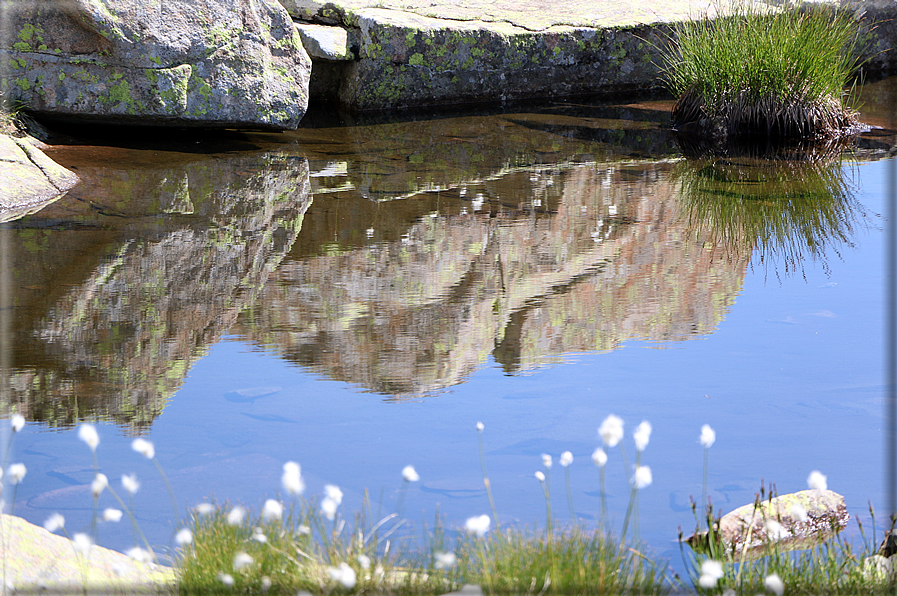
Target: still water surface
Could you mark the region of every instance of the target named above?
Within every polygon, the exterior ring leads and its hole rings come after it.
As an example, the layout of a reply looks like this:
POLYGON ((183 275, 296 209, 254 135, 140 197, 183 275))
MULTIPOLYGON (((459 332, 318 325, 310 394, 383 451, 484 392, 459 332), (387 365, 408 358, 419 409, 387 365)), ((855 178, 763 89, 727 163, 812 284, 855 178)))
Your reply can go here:
MULTIPOLYGON (((488 114, 348 125, 311 119, 296 133, 121 141, 55 147, 51 155, 83 179, 65 198, 3 231, 12 263, 14 326, 11 403, 30 423, 15 439, 10 460, 25 462, 29 473, 18 490, 15 513, 39 524, 54 511, 64 513, 70 533, 88 529, 91 511, 92 457, 73 427, 94 420, 100 433, 99 466, 112 479, 135 472, 143 485, 133 500, 140 525, 154 544, 167 545, 176 522, 167 491, 152 465, 129 448, 135 435, 151 439, 181 510, 211 498, 256 506, 278 493, 283 462, 298 460, 311 495, 330 482, 343 488, 346 513, 359 508, 365 489, 389 511, 396 506, 403 466, 413 464, 421 476, 405 499, 405 512, 418 527, 440 510, 452 527, 489 510, 477 450, 476 421, 484 422, 487 463, 502 521, 544 524, 544 499, 534 475, 543 454, 574 453, 571 472, 576 516, 591 521, 599 511, 598 473, 589 456, 600 443, 595 429, 610 412, 625 419, 629 460, 632 429, 643 419, 655 427, 643 460, 653 471, 653 484, 640 494, 640 531, 653 553, 678 565, 677 527, 693 528, 690 496, 700 497, 703 455, 698 439, 702 423, 713 425, 719 437, 710 454, 709 496, 723 511, 751 502, 764 479, 783 493, 804 489, 809 472, 820 469, 854 515, 864 515, 868 501, 883 507, 883 215, 891 136, 876 132, 843 157, 777 164, 753 158, 685 159, 667 127, 668 104, 559 104, 488 114)), ((613 527, 619 529, 629 494, 620 452, 612 450, 607 479, 613 527)), ((135 543, 129 527, 103 524, 99 544, 125 550, 135 543)), ((889 92, 886 81, 867 88, 867 121, 887 125, 878 104, 889 92)), ((552 486, 556 515, 568 518, 562 471, 556 462, 552 486)), ((104 494, 100 507, 117 505, 104 494)))

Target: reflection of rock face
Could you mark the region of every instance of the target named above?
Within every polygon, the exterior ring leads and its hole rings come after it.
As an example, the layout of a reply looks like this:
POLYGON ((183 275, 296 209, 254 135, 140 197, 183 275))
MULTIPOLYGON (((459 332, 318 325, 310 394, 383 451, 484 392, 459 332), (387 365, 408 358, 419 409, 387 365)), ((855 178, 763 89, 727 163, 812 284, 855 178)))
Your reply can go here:
POLYGON ((391 394, 419 394, 460 382, 492 353, 510 370, 530 367, 567 352, 611 349, 626 339, 686 339, 711 332, 739 290, 750 251, 725 259, 719 247, 707 247, 679 223, 676 197, 666 180, 667 166, 649 164, 634 166, 607 164, 523 170, 478 185, 470 191, 494 199, 472 212, 446 215, 452 208, 422 218, 398 241, 286 261, 263 292, 248 336, 284 352, 287 358, 375 391, 391 394))
POLYGON ((16 234, 24 248, 19 257, 39 273, 17 279, 18 302, 27 313, 19 323, 16 358, 45 361, 47 365, 16 368, 13 399, 23 402, 30 418, 63 423, 94 415, 137 426, 151 423, 180 384, 193 361, 228 331, 240 311, 252 305, 269 275, 292 245, 310 201, 307 161, 259 153, 174 166, 115 171, 110 168, 79 168, 83 183, 72 192, 76 199, 89 198, 96 216, 71 201, 39 216, 44 222, 67 221, 74 229, 46 230, 37 218, 16 234), (80 274, 56 287, 57 271, 71 267, 80 274), (30 302, 28 290, 36 284, 43 294, 51 294, 44 303, 30 302))

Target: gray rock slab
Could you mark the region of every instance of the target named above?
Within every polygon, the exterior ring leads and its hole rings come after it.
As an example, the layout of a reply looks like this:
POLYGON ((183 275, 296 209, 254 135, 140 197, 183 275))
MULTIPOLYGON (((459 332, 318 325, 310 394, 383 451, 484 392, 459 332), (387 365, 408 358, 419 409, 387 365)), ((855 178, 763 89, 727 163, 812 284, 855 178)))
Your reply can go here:
POLYGON ((354 60, 355 56, 352 52, 349 37, 349 30, 343 27, 312 24, 297 24, 296 27, 305 48, 311 58, 338 61, 354 60))
POLYGON ((275 0, 167 0, 163 3, 146 0, 0 0, 9 33, 0 45, 1 86, 30 112, 57 117, 132 124, 283 129, 295 129, 307 106, 310 61, 288 14, 275 0))
MULTIPOLYGON (((574 0, 552 3, 538 0, 280 0, 295 20, 343 27, 358 34, 358 60, 338 73, 339 80, 316 87, 327 91, 327 98, 356 111, 452 105, 459 103, 566 97, 578 95, 640 92, 664 87, 661 79, 662 51, 667 47, 676 23, 721 14, 723 4, 711 3, 699 6, 689 0, 660 0, 650 3, 630 3, 617 0, 574 0)), ((866 26, 861 36, 870 43, 863 58, 870 69, 890 69, 893 52, 885 51, 897 42, 896 4, 882 0, 820 0, 866 16, 866 26)), ((768 10, 768 4, 756 2, 768 10)))
POLYGON ((27 140, 0 135, 0 178, 3 182, 0 186, 0 222, 13 220, 33 212, 56 200, 78 182, 77 175, 57 164, 27 140))
POLYGON ((171 568, 159 565, 140 563, 123 554, 94 545, 85 553, 78 553, 69 539, 32 524, 16 516, 0 514, 0 536, 2 540, 7 584, 17 593, 43 592, 79 594, 86 588, 87 593, 120 594, 143 593, 172 593, 174 585, 174 574, 171 568))

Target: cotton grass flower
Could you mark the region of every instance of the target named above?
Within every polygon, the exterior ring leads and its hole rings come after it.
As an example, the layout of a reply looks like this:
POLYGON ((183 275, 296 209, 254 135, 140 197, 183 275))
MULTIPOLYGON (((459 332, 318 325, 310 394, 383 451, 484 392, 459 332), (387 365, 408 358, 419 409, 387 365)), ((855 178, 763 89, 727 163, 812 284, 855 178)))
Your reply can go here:
POLYGON ((139 481, 137 479, 136 474, 132 474, 128 475, 123 475, 121 479, 122 486, 124 487, 127 492, 133 496, 139 489, 140 485, 139 481))
POLYGON ((818 471, 812 471, 808 477, 807 482, 810 489, 814 489, 822 491, 827 490, 827 476, 818 471))
POLYGON ((482 432, 484 429, 484 425, 482 422, 478 421, 476 424, 476 429, 477 427, 478 432, 482 432))
POLYGON ((708 424, 704 424, 701 429, 700 440, 701 445, 705 448, 709 449, 714 443, 716 439, 716 433, 708 424))
POLYGON ((194 508, 198 514, 203 516, 212 514, 215 510, 215 507, 209 503, 204 502, 199 504, 194 508))
POLYGON ((542 453, 544 454, 541 455, 543 465, 546 469, 550 469, 552 466, 552 459, 551 455, 542 453))
POLYGON ((447 569, 455 566, 457 562, 457 557, 455 553, 439 552, 435 552, 435 569, 447 569))
POLYGON ((229 574, 223 573, 219 573, 217 577, 220 582, 227 587, 232 587, 234 584, 234 578, 229 574))
POLYGON ((592 461, 600 468, 605 466, 608 460, 607 453, 603 449, 599 447, 593 453, 591 457, 592 461))
POLYGON ((778 596, 782 596, 784 592, 784 585, 781 579, 777 574, 773 573, 765 578, 764 583, 765 587, 771 591, 778 596))
POLYGON ((536 479, 540 481, 541 482, 545 482, 546 478, 544 473, 541 471, 536 471, 534 475, 536 479))
POLYGON ((82 424, 79 428, 78 433, 78 437, 89 446, 92 451, 95 451, 100 441, 95 427, 91 424, 82 424))
POLYGON ((153 443, 142 438, 137 438, 132 443, 132 449, 148 459, 153 459, 155 455, 154 447, 153 443))
POLYGON ((703 561, 701 568, 701 574, 699 580, 699 585, 703 588, 707 589, 714 588, 719 580, 724 576, 723 566, 721 562, 710 559, 703 561))
POLYGON ((343 493, 338 486, 329 484, 324 486, 325 497, 331 499, 338 505, 342 503, 343 493))
POLYGON ((242 506, 235 506, 227 515, 226 519, 228 524, 232 526, 237 526, 242 524, 247 512, 242 506))
POLYGON ((332 567, 327 570, 332 580, 340 584, 347 589, 352 589, 356 585, 357 579, 356 573, 347 563, 343 562, 337 567, 332 567))
POLYGON ((322 500, 320 509, 323 514, 328 520, 333 521, 335 518, 339 505, 336 501, 328 497, 326 497, 322 500))
POLYGON ((106 508, 103 513, 103 520, 116 523, 122 519, 123 513, 121 510, 113 508, 106 508))
POLYGON ((59 513, 54 513, 45 520, 43 527, 48 531, 52 533, 64 528, 65 520, 63 516, 59 513))
POLYGON ((253 532, 252 538, 253 540, 262 544, 267 543, 268 540, 266 535, 263 532, 261 528, 255 528, 253 532))
POLYGON ((92 494, 95 498, 99 497, 102 492, 108 487, 108 479, 106 475, 101 473, 97 473, 91 485, 92 494))
POLYGON ((14 414, 11 419, 11 427, 13 432, 17 433, 22 430, 25 424, 25 418, 20 414, 14 414))
POLYGON ((640 452, 646 448, 649 442, 652 429, 651 423, 643 420, 636 428, 633 435, 637 450, 640 452))
POLYGON ((606 418, 598 428, 598 432, 601 437, 604 444, 610 448, 617 446, 622 439, 624 434, 623 427, 623 420, 615 415, 611 414, 606 418))
POLYGON ((240 552, 235 555, 233 562, 233 569, 236 571, 240 571, 249 566, 253 564, 254 560, 251 556, 244 552, 240 552))
POLYGON ((76 533, 72 538, 73 549, 80 554, 86 556, 91 548, 93 543, 90 537, 85 533, 76 533))
POLYGON ((177 532, 175 536, 175 543, 179 546, 183 546, 189 544, 193 541, 193 535, 192 531, 188 528, 183 528, 177 532))
POLYGON ((16 463, 9 466, 7 474, 12 484, 16 485, 20 483, 24 478, 27 472, 26 466, 22 463, 16 463))
POLYGON ((357 556, 357 560, 360 566, 365 570, 369 570, 371 565, 371 560, 369 556, 362 554, 357 556))
POLYGON ((300 494, 304 491, 305 487, 304 483, 301 478, 300 466, 297 462, 289 461, 284 464, 283 469, 282 484, 285 490, 290 494, 295 496, 300 494))
POLYGON ((420 477, 413 466, 409 465, 403 468, 402 473, 403 479, 408 482, 416 482, 420 480, 420 477))
POLYGON ((264 521, 279 521, 282 517, 284 510, 283 505, 277 501, 272 499, 267 499, 264 504, 262 513, 264 521))
POLYGON ((562 467, 568 467, 573 461, 573 456, 570 451, 565 451, 560 455, 559 462, 562 467))
POLYGON ((795 503, 791 508, 790 512, 793 519, 799 522, 806 522, 808 519, 808 513, 806 509, 799 503, 795 503))
POLYGON ((478 537, 483 537, 488 531, 491 524, 491 519, 488 515, 484 514, 479 516, 468 518, 465 524, 465 527, 468 532, 474 534, 478 537))
POLYGON ((645 488, 652 483, 653 479, 651 470, 649 466, 638 466, 635 471, 633 478, 633 483, 636 489, 640 490, 645 488))
POLYGON ((775 520, 767 520, 764 525, 767 537, 771 540, 777 541, 788 537, 789 533, 787 529, 782 524, 775 520))

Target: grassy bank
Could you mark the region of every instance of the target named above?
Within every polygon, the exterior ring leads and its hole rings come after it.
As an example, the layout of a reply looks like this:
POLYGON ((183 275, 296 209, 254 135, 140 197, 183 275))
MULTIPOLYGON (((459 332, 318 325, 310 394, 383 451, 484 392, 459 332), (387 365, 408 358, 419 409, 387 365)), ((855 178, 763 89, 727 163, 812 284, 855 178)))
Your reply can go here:
MULTIPOLYGON (((704 450, 704 497, 694 504, 696 535, 703 530, 708 538, 693 550, 680 538, 685 577, 672 572, 669 562, 656 558, 638 538, 638 495, 652 483, 651 470, 642 462, 652 427, 645 421, 634 430, 635 462, 630 469, 623 444, 623 421, 610 415, 598 429, 603 443, 590 458, 599 471, 601 515, 595 522, 569 522, 560 526, 552 511, 550 486, 553 458, 545 453, 533 479, 545 495, 546 516, 543 528, 501 524, 485 465, 483 425, 477 425, 484 482, 493 514, 470 517, 462 527, 446 528, 437 512, 434 524, 415 532, 403 516, 404 498, 411 485, 421 479, 411 466, 404 468, 394 512, 385 514, 367 497, 360 511, 345 514, 340 488, 326 484, 322 497, 306 497, 299 464, 286 462, 282 478, 283 497, 268 499, 257 513, 238 505, 201 503, 181 518, 172 494, 177 524, 172 540, 178 592, 186 594, 446 594, 473 583, 486 594, 664 594, 688 592, 706 594, 832 594, 885 594, 897 589, 897 571, 892 560, 879 555, 874 534, 855 546, 838 537, 797 551, 787 552, 785 534, 795 529, 787 519, 763 519, 767 538, 777 524, 776 539, 765 538, 759 552, 755 548, 749 557, 713 537, 719 522, 706 498, 708 455, 716 437, 711 427, 704 425, 699 438, 704 450), (618 535, 607 524, 605 468, 618 447, 623 469, 632 470, 629 504, 618 535)), ((138 544, 127 554, 144 562, 157 557, 143 536, 131 511, 139 483, 133 475, 122 476, 121 487, 131 495, 129 507, 100 469, 97 451, 100 439, 93 425, 82 425, 78 435, 93 452, 95 476, 92 486, 94 519, 89 530, 70 536, 76 557, 96 541, 97 519, 116 522, 126 517, 132 521, 138 544), (122 509, 99 510, 100 494, 109 491, 122 509)), ((15 506, 16 488, 28 472, 23 464, 6 462, 14 436, 26 426, 22 416, 13 416, 2 467, 6 472, 0 485, 0 496, 15 506)), ((162 481, 169 485, 150 441, 135 439, 133 449, 156 464, 162 481)), ((560 458, 570 508, 573 512, 569 470, 574 457, 567 451, 560 458)), ((63 517, 53 513, 44 525, 49 531, 68 534, 63 517)), ((825 521, 829 512, 791 509, 790 516, 825 521)), ((826 476, 814 471, 807 482, 812 490, 826 491, 826 476)), ((753 512, 765 516, 763 503, 759 497, 753 512)), ((741 542, 750 542, 750 528, 742 529, 741 542)))

